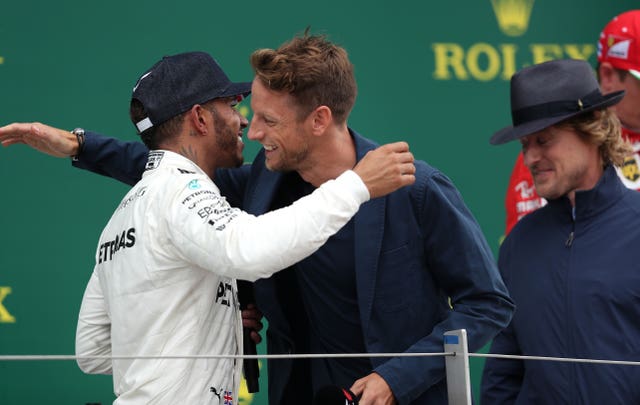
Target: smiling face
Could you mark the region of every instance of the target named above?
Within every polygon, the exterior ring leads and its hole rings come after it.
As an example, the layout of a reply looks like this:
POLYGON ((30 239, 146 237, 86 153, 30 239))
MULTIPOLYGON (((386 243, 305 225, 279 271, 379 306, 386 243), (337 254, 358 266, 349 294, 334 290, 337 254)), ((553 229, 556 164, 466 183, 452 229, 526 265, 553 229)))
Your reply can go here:
POLYGON ((254 79, 252 86, 251 107, 253 111, 253 116, 247 137, 261 143, 265 152, 265 162, 267 169, 274 171, 299 171, 309 155, 309 145, 306 132, 305 119, 300 119, 292 96, 284 92, 276 92, 269 89, 258 79, 254 79))
POLYGON ((521 139, 524 162, 532 174, 537 193, 547 199, 556 199, 566 195, 574 203, 575 190, 587 190, 594 187, 602 174, 603 168, 597 145, 586 142, 572 127, 559 125, 550 127, 525 137, 521 139))
POLYGON ((216 152, 216 157, 219 167, 239 167, 243 162, 243 152, 244 144, 242 140, 243 129, 248 125, 247 119, 239 113, 235 107, 238 103, 238 97, 227 97, 225 98, 217 99, 207 104, 206 109, 212 114, 212 122, 215 146, 212 150, 216 152))

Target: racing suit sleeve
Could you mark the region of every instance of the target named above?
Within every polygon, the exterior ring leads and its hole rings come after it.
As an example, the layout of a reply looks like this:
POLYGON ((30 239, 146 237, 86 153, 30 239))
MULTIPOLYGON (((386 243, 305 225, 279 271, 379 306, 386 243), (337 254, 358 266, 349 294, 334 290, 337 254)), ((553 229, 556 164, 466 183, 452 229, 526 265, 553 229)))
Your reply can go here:
POLYGON ((110 177, 129 185, 135 185, 140 179, 144 171, 147 159, 148 149, 142 142, 127 142, 116 139, 103 136, 94 132, 87 131, 85 134, 85 141, 82 151, 76 160, 72 160, 72 166, 83 169, 105 176, 110 177))
MULTIPOLYGON (((111 322, 107 310, 103 294, 97 274, 94 270, 86 288, 83 298, 79 315, 76 334, 76 356, 111 356, 111 342, 110 338, 111 328, 111 322)), ((86 373, 95 374, 112 374, 112 364, 111 359, 102 359, 78 358, 77 363, 81 370, 86 373)))
POLYGON ((182 186, 171 200, 171 205, 165 208, 169 213, 166 226, 170 241, 181 259, 222 275, 252 281, 268 276, 297 262, 314 252, 331 236, 347 223, 357 211, 360 205, 370 198, 369 191, 359 176, 354 171, 347 171, 336 179, 326 182, 309 195, 300 199, 287 207, 256 216, 231 207, 219 193, 215 184, 203 176, 195 178, 182 186))

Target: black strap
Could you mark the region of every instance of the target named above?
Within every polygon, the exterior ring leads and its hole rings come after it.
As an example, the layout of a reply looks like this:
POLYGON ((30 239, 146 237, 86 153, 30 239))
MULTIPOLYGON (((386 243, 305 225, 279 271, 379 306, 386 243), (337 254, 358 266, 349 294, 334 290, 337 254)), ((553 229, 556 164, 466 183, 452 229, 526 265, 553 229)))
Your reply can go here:
POLYGON ((526 107, 512 111, 512 120, 514 127, 530 121, 544 118, 548 118, 565 115, 587 109, 603 101, 602 96, 599 90, 595 90, 584 97, 576 100, 556 101, 526 107))

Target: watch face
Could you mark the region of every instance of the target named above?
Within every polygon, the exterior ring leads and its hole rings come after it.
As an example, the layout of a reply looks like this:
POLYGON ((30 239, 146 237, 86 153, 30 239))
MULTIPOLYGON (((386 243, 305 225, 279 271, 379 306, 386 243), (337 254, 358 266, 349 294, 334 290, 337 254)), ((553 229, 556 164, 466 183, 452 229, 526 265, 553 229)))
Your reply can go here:
POLYGON ((85 134, 85 130, 82 128, 76 128, 71 131, 71 133, 75 134, 77 140, 78 146, 76 154, 71 156, 71 157, 73 161, 77 161, 78 157, 81 153, 83 149, 85 138, 84 139, 85 134))

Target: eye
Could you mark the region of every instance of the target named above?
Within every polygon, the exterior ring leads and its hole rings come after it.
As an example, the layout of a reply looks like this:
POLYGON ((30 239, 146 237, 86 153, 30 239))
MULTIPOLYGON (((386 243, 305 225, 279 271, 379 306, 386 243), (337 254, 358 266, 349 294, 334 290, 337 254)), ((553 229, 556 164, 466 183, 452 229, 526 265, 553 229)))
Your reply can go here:
POLYGON ((236 109, 238 109, 238 107, 240 103, 244 98, 242 95, 238 95, 238 96, 229 97, 227 102, 230 107, 236 109))
POLYGON ((541 136, 536 139, 537 144, 542 146, 549 142, 549 139, 546 137, 541 136))
POLYGON ((269 126, 273 126, 277 124, 277 120, 269 116, 264 116, 262 117, 265 124, 269 126))

